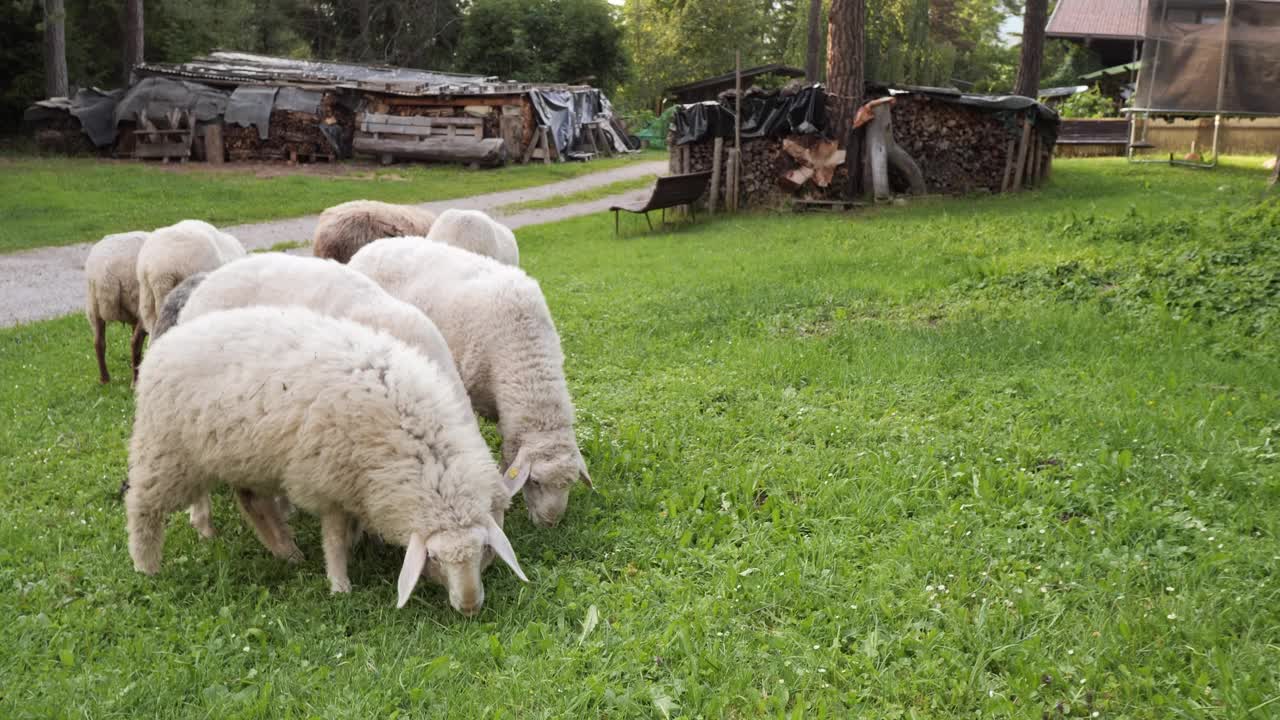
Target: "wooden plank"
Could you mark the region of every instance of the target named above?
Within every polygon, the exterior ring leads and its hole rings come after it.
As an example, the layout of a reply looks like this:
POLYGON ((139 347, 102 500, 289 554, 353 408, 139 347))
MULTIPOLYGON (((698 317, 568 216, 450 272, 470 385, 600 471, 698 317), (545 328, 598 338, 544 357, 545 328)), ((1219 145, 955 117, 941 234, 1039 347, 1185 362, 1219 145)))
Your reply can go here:
POLYGON ((521 159, 521 164, 526 164, 530 161, 539 141, 540 135, 535 131, 533 137, 526 147, 523 155, 521 159))
POLYGON ((484 166, 494 166, 504 164, 507 158, 506 147, 501 138, 474 139, 470 138, 449 138, 435 137, 414 141, 364 138, 357 136, 354 141, 354 149, 358 152, 378 155, 383 154, 420 160, 474 163, 484 166))
POLYGON ((549 134, 549 129, 545 127, 541 127, 539 132, 540 138, 539 143, 543 153, 542 157, 544 165, 550 164, 552 151, 552 147, 549 134))
POLYGON ((190 156, 190 145, 186 142, 154 142, 152 143, 140 143, 135 147, 134 156, 138 158, 186 158, 190 156))
POLYGON ((1030 122, 1025 117, 1022 122, 1022 130, 1015 163, 1014 173, 1014 177, 1011 188, 1015 193, 1022 189, 1024 173, 1028 151, 1031 127, 1030 122))
POLYGON ((206 159, 210 164, 221 165, 225 162, 223 135, 223 127, 221 123, 215 123, 204 126, 204 139, 206 159))
POLYGON ((714 215, 717 205, 720 191, 721 181, 721 157, 723 153, 723 138, 715 137, 713 144, 712 173, 710 184, 709 211, 714 215))
POLYGON ((866 139, 868 144, 874 200, 879 201, 888 200, 891 194, 888 170, 888 150, 887 146, 890 123, 890 114, 888 103, 874 106, 874 117, 867 126, 866 139))
POLYGON ((1012 173, 1015 161, 1016 140, 1011 138, 1007 143, 1006 160, 1001 187, 1001 193, 1009 192, 1012 177, 1012 173))

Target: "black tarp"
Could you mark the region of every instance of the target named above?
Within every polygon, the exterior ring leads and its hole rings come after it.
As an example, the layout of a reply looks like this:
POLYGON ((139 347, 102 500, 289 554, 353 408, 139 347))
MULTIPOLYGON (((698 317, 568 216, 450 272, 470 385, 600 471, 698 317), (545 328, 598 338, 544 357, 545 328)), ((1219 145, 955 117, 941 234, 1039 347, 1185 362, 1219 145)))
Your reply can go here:
POLYGON ((244 127, 256 127, 260 140, 267 140, 269 136, 269 125, 271 113, 276 101, 278 88, 273 86, 264 86, 242 85, 233 91, 226 106, 223 122, 244 127))
MULTIPOLYGON (((741 134, 744 139, 821 133, 826 130, 826 93, 822 86, 814 84, 795 91, 763 91, 755 88, 743 93, 741 134)), ((939 101, 978 108, 993 113, 1018 113, 1034 107, 1037 122, 1052 125, 1058 124, 1058 115, 1054 110, 1030 98, 1010 95, 967 95, 953 89, 912 86, 890 86, 877 83, 867 83, 867 100, 893 93, 923 94, 939 101)), ((714 137, 731 138, 734 133, 734 108, 732 92, 722 94, 721 100, 679 106, 674 116, 676 144, 698 143, 714 137)))
POLYGON ((315 116, 320 116, 323 97, 323 92, 288 86, 280 87, 275 97, 274 108, 279 110, 306 113, 315 116))
MULTIPOLYGON (((598 89, 564 90, 539 90, 529 90, 529 96, 538 117, 538 123, 550 129, 552 138, 559 153, 568 155, 580 136, 583 123, 598 120, 611 120, 613 116, 612 107, 606 97, 598 89)), ((602 128, 608 134, 616 152, 626 152, 630 150, 626 142, 609 122, 602 128)))
POLYGON ((115 107, 113 125, 123 122, 135 122, 139 111, 144 112, 148 118, 160 118, 173 109, 190 111, 197 121, 206 122, 214 120, 223 114, 227 105, 228 93, 202 84, 160 77, 149 77, 143 79, 128 90, 115 107))
MULTIPOLYGON (((746 139, 784 135, 816 134, 826 126, 826 94, 821 85, 811 85, 794 92, 764 91, 754 88, 743 93, 741 136, 746 139)), ((676 144, 697 143, 714 137, 731 138, 734 134, 734 105, 732 93, 727 93, 718 101, 711 101, 679 106, 674 115, 676 144)))
POLYGON ((96 147, 104 147, 112 144, 115 137, 114 113, 117 104, 123 93, 123 89, 106 92, 95 89, 79 89, 72 98, 52 98, 36 102, 24 112, 24 121, 31 125, 36 125, 59 116, 71 115, 79 121, 82 130, 96 147))

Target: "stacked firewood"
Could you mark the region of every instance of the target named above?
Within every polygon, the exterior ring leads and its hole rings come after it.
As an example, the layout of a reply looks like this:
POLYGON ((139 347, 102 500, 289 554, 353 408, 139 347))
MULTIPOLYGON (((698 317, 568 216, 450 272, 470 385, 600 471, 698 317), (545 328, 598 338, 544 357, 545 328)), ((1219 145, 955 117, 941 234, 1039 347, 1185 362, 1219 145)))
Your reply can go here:
MULTIPOLYGON (((740 176, 740 192, 749 205, 779 192, 779 169, 783 164, 783 149, 779 140, 761 138, 742 141, 742 170, 740 176)), ((683 172, 700 172, 712 170, 714 146, 712 139, 701 143, 693 143, 686 146, 669 145, 674 162, 680 163, 681 148, 688 147, 689 166, 683 172)), ((727 162, 728 150, 732 145, 732 139, 724 143, 721 161, 721 187, 725 187, 727 176, 727 162)), ((675 166, 672 172, 681 172, 681 168, 675 166)))
POLYGON ((273 110, 270 116, 267 139, 261 141, 257 127, 242 127, 232 124, 224 127, 224 141, 230 160, 265 159, 331 159, 338 156, 319 125, 338 125, 342 130, 345 145, 349 145, 354 129, 354 119, 351 112, 338 102, 332 93, 326 93, 322 99, 320 116, 295 111, 273 110))
POLYGON ((986 112, 980 109, 933 100, 924 95, 899 95, 892 106, 893 134, 897 144, 909 153, 921 168, 929 192, 951 194, 967 193, 979 189, 1000 192, 1006 167, 1009 139, 1018 139, 1020 128, 1009 121, 1011 114, 986 112))

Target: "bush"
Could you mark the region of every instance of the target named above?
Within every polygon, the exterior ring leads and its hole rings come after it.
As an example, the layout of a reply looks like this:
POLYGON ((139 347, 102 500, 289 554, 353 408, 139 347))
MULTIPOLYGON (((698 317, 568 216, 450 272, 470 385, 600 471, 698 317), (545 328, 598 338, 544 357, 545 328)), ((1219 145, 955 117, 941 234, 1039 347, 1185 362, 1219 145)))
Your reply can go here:
POLYGON ((1068 98, 1058 109, 1062 118, 1107 118, 1119 116, 1116 104, 1112 99, 1103 95, 1095 85, 1094 87, 1085 92, 1076 94, 1068 98))

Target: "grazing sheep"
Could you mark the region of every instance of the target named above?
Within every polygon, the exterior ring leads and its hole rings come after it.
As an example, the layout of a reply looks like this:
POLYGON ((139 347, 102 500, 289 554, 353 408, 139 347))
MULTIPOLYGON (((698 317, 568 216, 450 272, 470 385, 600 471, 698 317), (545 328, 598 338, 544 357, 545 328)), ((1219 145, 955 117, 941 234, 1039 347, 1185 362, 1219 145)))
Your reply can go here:
POLYGON ((245 256, 245 251, 237 239, 202 221, 186 220, 174 225, 156 230, 150 234, 139 253, 136 270, 140 291, 139 316, 145 329, 149 332, 155 328, 161 307, 168 293, 188 277, 199 272, 212 270, 228 262, 245 256))
POLYGON ((320 216, 313 238, 313 254, 317 257, 332 259, 345 264, 362 247, 375 240, 388 237, 411 236, 426 236, 435 220, 435 215, 429 211, 412 206, 391 204, 377 201, 358 200, 345 203, 326 209, 320 216))
POLYGON ((93 333, 93 341, 101 383, 108 383, 110 378, 105 359, 105 334, 107 322, 122 322, 132 326, 131 363, 135 382, 146 332, 139 319, 139 287, 136 272, 137 256, 148 234, 144 232, 131 232, 105 236, 91 248, 85 263, 86 287, 86 314, 93 333))
POLYGON ((522 482, 531 520, 542 526, 553 526, 563 517, 572 483, 579 478, 589 486, 591 481, 573 432, 574 410, 565 379, 559 338, 538 283, 519 269, 448 245, 411 238, 388 238, 368 245, 353 257, 351 267, 368 275, 393 295, 418 307, 432 319, 445 337, 476 412, 497 420, 503 440, 502 453, 508 475, 522 482))
POLYGON ((140 376, 125 498, 130 553, 136 570, 155 575, 161 562, 166 515, 188 504, 221 481, 233 487, 243 512, 263 542, 279 557, 300 557, 291 537, 280 536, 285 523, 272 496, 285 494, 297 507, 320 516, 327 572, 332 592, 349 592, 347 565, 349 518, 355 518, 390 543, 408 547, 398 583, 398 606, 404 605, 430 557, 455 609, 468 615, 478 612, 485 598, 480 576, 486 546, 525 579, 507 538, 491 513, 506 506, 517 485, 504 483, 467 407, 438 365, 396 339, 351 321, 326 317, 300 307, 257 307, 216 312, 178 325, 147 354, 140 376))
POLYGON ((474 210, 449 209, 439 215, 426 236, 428 240, 434 240, 492 258, 507 265, 519 266, 518 245, 511 230, 482 212, 474 210))
MULTIPOLYGON (((168 294, 154 336, 157 340, 172 327, 216 311, 259 305, 278 306, 300 306, 330 317, 350 319, 377 330, 385 331, 433 360, 459 397, 465 398, 465 392, 445 340, 432 322, 414 306, 396 299, 363 274, 333 261, 266 252, 224 266, 210 273, 192 276, 168 294)), ((191 506, 191 523, 203 538, 214 537, 210 499, 206 493, 191 506)))

